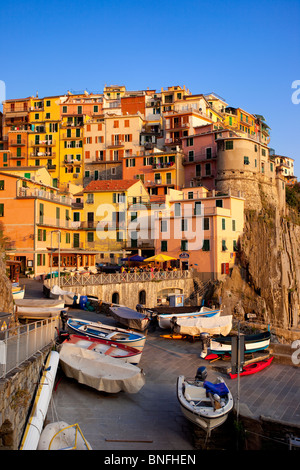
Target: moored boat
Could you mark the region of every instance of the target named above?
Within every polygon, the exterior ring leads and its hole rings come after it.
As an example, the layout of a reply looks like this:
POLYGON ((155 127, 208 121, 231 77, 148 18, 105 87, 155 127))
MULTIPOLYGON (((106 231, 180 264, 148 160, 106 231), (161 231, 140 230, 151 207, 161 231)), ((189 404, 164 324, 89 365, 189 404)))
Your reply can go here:
POLYGON ((200 317, 186 318, 180 318, 174 317, 170 320, 173 325, 173 331, 178 334, 193 336, 198 336, 202 333, 206 332, 210 335, 219 335, 221 334, 225 336, 229 334, 232 328, 232 315, 226 315, 222 316, 200 317))
POLYGON ((206 307, 202 307, 199 311, 180 313, 174 307, 173 313, 163 314, 157 314, 158 322, 160 328, 165 329, 172 327, 171 321, 173 317, 176 317, 178 321, 180 320, 204 318, 214 317, 216 318, 220 316, 221 310, 219 309, 211 309, 206 307))
MULTIPOLYGON (((268 359, 251 363, 244 366, 243 367, 242 371, 238 373, 240 376, 251 375, 263 370, 271 364, 274 358, 275 357, 273 357, 268 358, 268 359)), ((231 379, 237 378, 238 374, 237 373, 235 374, 229 373, 231 379)))
MULTIPOLYGON (((251 353, 263 350, 269 347, 271 335, 269 331, 266 331, 261 333, 250 335, 244 335, 245 353, 251 353)), ((232 334, 227 336, 220 336, 212 340, 210 344, 210 352, 213 354, 217 354, 219 355, 227 353, 231 354, 232 344, 232 334)))
POLYGON ((96 338, 104 339, 127 345, 135 348, 141 350, 143 349, 146 340, 146 336, 135 331, 127 330, 113 326, 104 324, 100 322, 95 322, 72 318, 67 319, 67 326, 71 329, 82 335, 91 337, 96 338))
POLYGON ((85 438, 78 424, 70 425, 63 421, 59 421, 48 424, 43 430, 40 437, 38 445, 37 450, 92 450, 92 448, 88 442, 85 438))
POLYGON ((151 318, 146 315, 142 313, 124 306, 120 305, 110 307, 110 314, 120 323, 130 328, 136 329, 142 331, 144 331, 149 325, 151 318))
POLYGON ((183 415, 190 421, 204 430, 208 433, 225 422, 229 413, 233 407, 233 398, 231 393, 223 379, 219 376, 214 383, 205 380, 207 375, 206 368, 202 367, 198 369, 195 379, 187 379, 182 375, 177 378, 177 396, 183 415))
POLYGON ((116 358, 126 362, 134 364, 138 364, 141 358, 142 351, 132 347, 112 341, 104 339, 96 338, 91 338, 87 336, 72 334, 61 344, 69 343, 77 346, 83 349, 90 350, 98 353, 104 355, 116 358))
POLYGON ((41 378, 39 382, 33 405, 30 414, 20 446, 20 450, 36 450, 37 448, 41 433, 43 428, 44 420, 46 416, 51 397, 59 361, 59 353, 56 351, 50 351, 42 372, 41 378))
POLYGON ((60 350, 60 363, 63 371, 67 377, 77 380, 79 383, 84 384, 99 391, 103 391, 109 393, 117 393, 121 391, 129 393, 136 393, 142 388, 145 383, 145 376, 142 370, 135 365, 107 355, 101 354, 93 350, 80 347, 77 345, 64 342, 60 350))
POLYGON ((23 299, 25 294, 25 285, 23 289, 21 288, 13 288, 12 291, 13 299, 16 300, 23 299))

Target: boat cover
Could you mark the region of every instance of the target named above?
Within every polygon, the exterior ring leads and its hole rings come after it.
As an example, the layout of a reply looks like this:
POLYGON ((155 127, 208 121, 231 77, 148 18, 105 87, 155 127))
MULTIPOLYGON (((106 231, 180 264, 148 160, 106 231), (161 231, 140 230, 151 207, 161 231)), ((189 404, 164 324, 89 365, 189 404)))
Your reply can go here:
POLYGON ((141 369, 134 365, 112 357, 103 355, 91 350, 84 349, 75 345, 68 343, 63 343, 60 352, 60 362, 63 370, 67 377, 73 378, 79 382, 100 391, 104 391, 110 393, 116 393, 120 391, 124 391, 128 393, 136 393, 142 388, 145 383, 145 377, 141 369))
POLYGON ((44 298, 46 299, 23 299, 15 300, 15 305, 18 307, 47 307, 47 308, 51 307, 51 308, 55 307, 59 307, 63 308, 65 303, 61 300, 48 299, 44 298))
POLYGON ((224 382, 216 383, 217 384, 207 381, 206 380, 203 384, 204 387, 208 393, 216 394, 220 396, 221 397, 226 397, 229 392, 229 390, 224 382))
POLYGON ((115 307, 110 307, 110 313, 116 320, 130 328, 141 330, 145 330, 145 329, 149 324, 150 318, 145 315, 141 313, 124 306, 117 306, 115 307))
POLYGON ((188 335, 193 336, 197 336, 205 332, 214 335, 221 334, 225 336, 228 335, 232 328, 232 315, 226 315, 222 316, 202 317, 192 318, 188 318, 178 317, 175 322, 173 331, 178 334, 188 335))

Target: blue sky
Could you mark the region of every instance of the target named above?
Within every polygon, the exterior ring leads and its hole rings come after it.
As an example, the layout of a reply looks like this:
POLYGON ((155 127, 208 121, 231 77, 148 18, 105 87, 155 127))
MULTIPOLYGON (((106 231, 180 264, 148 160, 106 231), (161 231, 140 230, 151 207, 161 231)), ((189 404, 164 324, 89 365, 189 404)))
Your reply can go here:
POLYGON ((1 51, 1 67, 0 80, 5 81, 6 99, 32 96, 38 91, 40 97, 64 93, 68 90, 102 92, 105 85, 124 84, 128 90, 144 89, 148 88, 158 90, 174 85, 185 85, 193 93, 207 93, 213 91, 223 97, 232 106, 238 106, 252 113, 264 115, 271 129, 271 146, 279 154, 290 156, 295 159, 295 171, 300 181, 300 104, 292 103, 292 83, 300 78, 300 0, 222 1, 185 0, 186 2, 157 0, 151 2, 93 0, 67 2, 63 1, 9 1, 1 2, 0 11, 1 51))

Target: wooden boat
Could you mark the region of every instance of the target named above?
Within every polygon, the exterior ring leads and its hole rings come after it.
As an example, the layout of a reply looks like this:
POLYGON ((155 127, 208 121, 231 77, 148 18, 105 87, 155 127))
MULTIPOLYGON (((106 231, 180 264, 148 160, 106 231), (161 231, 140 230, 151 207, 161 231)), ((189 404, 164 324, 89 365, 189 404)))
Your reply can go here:
POLYGON ((21 288, 13 288, 12 291, 13 299, 16 300, 23 299, 25 294, 25 285, 23 289, 21 288))
POLYGON ((58 307, 49 308, 45 307, 46 308, 32 307, 33 308, 27 307, 20 307, 16 306, 15 311, 16 314, 19 320, 43 320, 45 319, 59 316, 62 311, 63 310, 67 312, 68 308, 64 308, 58 307))
MULTIPOLYGON (((247 365, 243 366, 243 370, 239 373, 240 376, 249 375, 251 375, 265 369, 265 368, 269 366, 274 358, 275 357, 271 357, 266 360, 259 361, 251 363, 247 365)), ((229 373, 231 379, 237 378, 238 374, 235 374, 229 373)))
POLYGON ((202 367, 198 369, 195 379, 188 379, 183 376, 179 376, 177 380, 177 397, 182 411, 185 417, 194 424, 205 430, 207 433, 224 423, 233 407, 233 397, 227 386, 222 378, 218 377, 214 383, 206 381, 206 368, 202 367))
POLYGON ((18 307, 43 308, 59 308, 63 309, 64 307, 64 303, 62 300, 58 300, 42 298, 43 299, 19 299, 15 301, 15 305, 18 307))
MULTIPOLYGON (((252 335, 244 335, 245 347, 245 353, 250 353, 263 350, 269 347, 271 335, 269 331, 261 333, 252 335)), ((232 334, 227 336, 220 336, 211 341, 210 348, 210 352, 213 354, 217 354, 219 355, 227 353, 231 353, 232 341, 232 334)))
POLYGON ((173 326, 174 333, 185 335, 194 336, 198 336, 202 333, 206 332, 210 335, 219 335, 221 334, 225 336, 229 334, 232 328, 232 315, 217 316, 205 317, 205 316, 189 318, 183 317, 179 318, 175 317, 170 321, 173 326))
POLYGON ((202 308, 198 311, 182 313, 177 313, 176 308, 173 309, 173 313, 169 314, 161 314, 157 315, 158 321, 160 328, 165 329, 173 327, 171 323, 172 318, 176 317, 178 321, 184 319, 192 319, 203 318, 216 317, 220 316, 221 310, 217 309, 213 310, 206 307, 200 307, 202 308))
POLYGON ((37 450, 92 450, 92 448, 88 442, 85 438, 78 424, 70 425, 63 421, 60 421, 48 424, 42 431, 38 445, 37 450))
POLYGON ((142 388, 145 383, 145 378, 144 374, 138 366, 104 354, 100 354, 93 350, 80 347, 78 345, 67 342, 63 342, 60 351, 60 363, 63 371, 67 377, 74 379, 81 383, 100 391, 104 391, 108 393, 117 393, 121 391, 129 393, 136 393, 142 388))
POLYGON ((146 336, 137 332, 129 330, 118 328, 114 326, 104 324, 100 322, 94 322, 73 318, 69 318, 67 321, 67 326, 71 329, 82 335, 87 336, 94 338, 106 339, 112 341, 130 346, 140 350, 142 350, 144 346, 146 340, 146 336))
POLYGON ((51 351, 43 368, 42 374, 38 386, 31 411, 20 446, 20 450, 36 450, 37 448, 40 437, 43 427, 44 420, 46 416, 51 397, 59 361, 59 353, 56 351, 51 351))
POLYGON ((142 331, 144 331, 149 325, 151 318, 146 315, 121 305, 111 306, 109 310, 112 316, 120 323, 130 328, 136 329, 142 331))
POLYGON ((71 334, 64 342, 63 344, 67 342, 67 343, 76 345, 81 348, 91 350, 104 355, 113 357, 132 364, 138 364, 141 358, 142 351, 132 347, 112 341, 104 339, 96 338, 92 338, 85 336, 71 334))

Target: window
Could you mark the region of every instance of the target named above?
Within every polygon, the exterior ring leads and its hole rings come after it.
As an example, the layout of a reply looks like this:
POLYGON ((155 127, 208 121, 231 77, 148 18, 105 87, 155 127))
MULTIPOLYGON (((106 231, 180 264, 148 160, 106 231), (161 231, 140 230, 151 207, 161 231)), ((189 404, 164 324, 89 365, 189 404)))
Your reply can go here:
POLYGON ((182 219, 181 222, 181 230, 182 232, 186 232, 188 229, 188 220, 186 219, 182 219))
POLYGON ((94 113, 98 113, 98 105, 94 105, 93 108, 94 113))
POLYGON ((76 222, 80 221, 80 213, 78 212, 74 212, 73 215, 73 221, 76 222))
POLYGON ((188 251, 188 240, 181 240, 181 251, 188 251))
POLYGON ((46 103, 46 107, 50 107, 51 104, 50 100, 47 100, 46 103))
POLYGON ((5 184, 4 185, 4 180, 0 180, 0 190, 4 190, 5 184))
POLYGON ((188 161, 190 162, 194 161, 194 152, 192 149, 190 152, 189 150, 188 157, 188 161))
POLYGON ((210 240, 206 239, 204 241, 203 239, 203 243, 202 250, 205 251, 210 251, 210 240))
POLYGON ((3 162, 7 162, 7 153, 3 153, 3 162))
POLYGON ((66 233, 66 244, 70 244, 70 233, 66 233))
POLYGON ((249 157, 248 156, 244 156, 244 165, 249 165, 250 164, 249 157))
POLYGON ((234 220, 232 220, 232 231, 236 231, 236 221, 234 220))
POLYGON ((63 113, 67 113, 67 106, 63 106, 62 111, 63 113))
POLYGON ((222 240, 222 251, 227 251, 226 242, 226 240, 222 240))
POLYGON ((46 119, 50 119, 50 113, 46 113, 46 119))
POLYGON ((206 163, 205 166, 205 172, 206 176, 212 175, 211 174, 211 165, 210 163, 206 163))
POLYGON ((193 138, 187 138, 186 141, 186 146, 188 147, 189 146, 193 146, 193 138))
POLYGON ((0 205, 0 217, 4 217, 4 205, 2 202, 0 205))
POLYGON ((233 251, 238 251, 237 241, 235 240, 233 240, 233 251))
POLYGON ((222 230, 225 230, 226 228, 226 221, 223 217, 222 219, 222 230))
POLYGON ((230 150, 233 149, 233 141, 226 141, 225 144, 225 148, 226 150, 230 150))
POLYGON ((87 232, 87 242, 94 242, 94 232, 87 232))
POLYGON ((200 201, 196 202, 195 201, 194 211, 194 215, 201 215, 201 208, 202 206, 200 201))
POLYGON ((206 217, 204 217, 203 220, 203 230, 209 230, 210 228, 210 219, 206 217))
POLYGON ((270 171, 273 172, 273 164, 274 163, 270 162, 270 171))
POLYGON ((217 199, 216 202, 216 207, 223 207, 223 200, 221 199, 217 199))
POLYGON ((161 232, 167 232, 168 228, 168 221, 166 220, 161 220, 161 232))
POLYGON ((75 248, 79 248, 80 244, 80 234, 76 233, 74 233, 73 236, 73 247, 75 248))
POLYGON ((266 156, 266 150, 262 148, 262 156, 266 156))
POLYGON ((210 147, 208 148, 206 148, 206 158, 208 159, 212 157, 212 148, 210 147))
POLYGON ((167 251, 168 247, 167 249, 167 242, 166 240, 162 240, 161 243, 161 251, 163 252, 167 251))
POLYGON ((193 199, 193 192, 191 191, 192 192, 188 192, 188 199, 193 199))
POLYGON ((198 177, 201 177, 201 166, 202 165, 198 164, 196 166, 195 172, 196 170, 196 175, 194 176, 198 177))
POLYGON ((174 214, 176 216, 180 216, 181 214, 181 204, 179 203, 175 203, 174 214))

